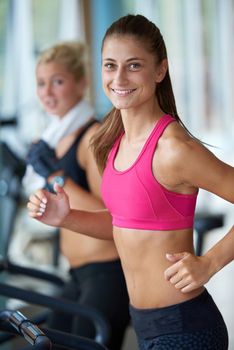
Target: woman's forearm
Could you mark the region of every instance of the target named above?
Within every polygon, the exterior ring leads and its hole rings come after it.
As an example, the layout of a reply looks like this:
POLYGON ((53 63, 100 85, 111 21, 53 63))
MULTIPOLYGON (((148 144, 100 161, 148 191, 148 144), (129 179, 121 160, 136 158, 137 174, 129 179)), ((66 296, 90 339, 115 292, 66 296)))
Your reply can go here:
POLYGON ((203 255, 207 257, 208 257, 211 263, 211 276, 218 272, 220 270, 234 259, 234 225, 229 232, 216 244, 208 251, 203 255))
POLYGON ((87 211, 83 211, 71 209, 69 213, 66 217, 61 224, 61 227, 68 229, 72 231, 81 233, 88 236, 99 239, 108 240, 113 240, 112 218, 107 210, 87 211))

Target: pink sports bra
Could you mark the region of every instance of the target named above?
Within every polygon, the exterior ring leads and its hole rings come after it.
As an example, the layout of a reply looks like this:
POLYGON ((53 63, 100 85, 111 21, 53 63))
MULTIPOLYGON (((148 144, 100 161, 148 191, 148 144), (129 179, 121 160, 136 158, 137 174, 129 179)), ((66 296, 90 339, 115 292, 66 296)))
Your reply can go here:
POLYGON ((169 191, 156 180, 152 172, 152 161, 156 146, 159 139, 167 125, 176 120, 169 115, 164 115, 157 123, 146 142, 135 162, 126 171, 119 171, 115 169, 114 162, 123 134, 118 138, 110 152, 104 172, 103 176, 101 189, 104 202, 112 217, 114 226, 118 227, 145 230, 173 230, 191 228, 193 225, 197 194, 182 194, 169 191))

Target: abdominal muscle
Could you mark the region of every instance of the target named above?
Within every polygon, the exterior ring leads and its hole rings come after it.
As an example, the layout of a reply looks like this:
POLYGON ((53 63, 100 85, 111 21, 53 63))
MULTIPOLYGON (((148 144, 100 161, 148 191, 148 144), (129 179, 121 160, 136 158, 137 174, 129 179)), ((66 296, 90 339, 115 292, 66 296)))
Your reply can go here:
POLYGON ((152 308, 163 307, 179 303, 193 298, 200 294, 205 287, 200 288, 188 293, 183 293, 168 281, 164 278, 164 273, 167 268, 173 264, 166 259, 166 253, 170 253, 189 252, 194 253, 193 244, 193 235, 191 229, 176 231, 153 231, 128 229, 114 227, 114 240, 120 256, 124 272, 130 299, 130 303, 137 308, 152 308))

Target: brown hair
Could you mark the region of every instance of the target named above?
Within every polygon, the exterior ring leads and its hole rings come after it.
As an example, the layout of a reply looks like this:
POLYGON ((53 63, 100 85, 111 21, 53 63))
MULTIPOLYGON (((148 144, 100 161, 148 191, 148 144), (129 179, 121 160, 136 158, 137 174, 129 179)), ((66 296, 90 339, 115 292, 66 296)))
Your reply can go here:
POLYGON ((85 47, 83 43, 72 41, 62 42, 55 45, 49 48, 44 50, 40 55, 37 64, 37 66, 44 63, 48 63, 55 62, 63 65, 69 72, 73 74, 75 79, 77 82, 86 75, 86 66, 85 47))
MULTIPOLYGON (((119 19, 108 28, 102 42, 102 49, 107 38, 113 35, 129 35, 143 43, 148 51, 155 55, 157 63, 161 63, 167 57, 167 53, 165 43, 160 31, 155 24, 150 21, 142 15, 128 15, 119 19)), ((97 164, 101 172, 102 172, 105 166, 109 152, 116 140, 123 130, 123 125, 120 111, 115 108, 113 108, 102 121, 102 125, 101 127, 92 140, 92 147, 97 164)), ((183 125, 178 115, 173 91, 169 71, 168 69, 163 80, 159 83, 156 86, 155 94, 161 109, 166 113, 171 115, 183 125)))

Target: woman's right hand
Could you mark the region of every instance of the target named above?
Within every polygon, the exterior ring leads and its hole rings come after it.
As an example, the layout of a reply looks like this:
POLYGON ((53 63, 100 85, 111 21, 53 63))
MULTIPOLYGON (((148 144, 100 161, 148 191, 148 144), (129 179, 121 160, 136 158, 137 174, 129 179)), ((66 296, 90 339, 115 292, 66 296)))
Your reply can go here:
POLYGON ((29 212, 29 216, 38 220, 48 225, 57 227, 61 226, 64 220, 70 212, 70 206, 68 197, 65 191, 57 184, 55 184, 54 187, 56 194, 53 194, 45 190, 39 190, 34 194, 30 196, 29 201, 27 205, 29 212))

